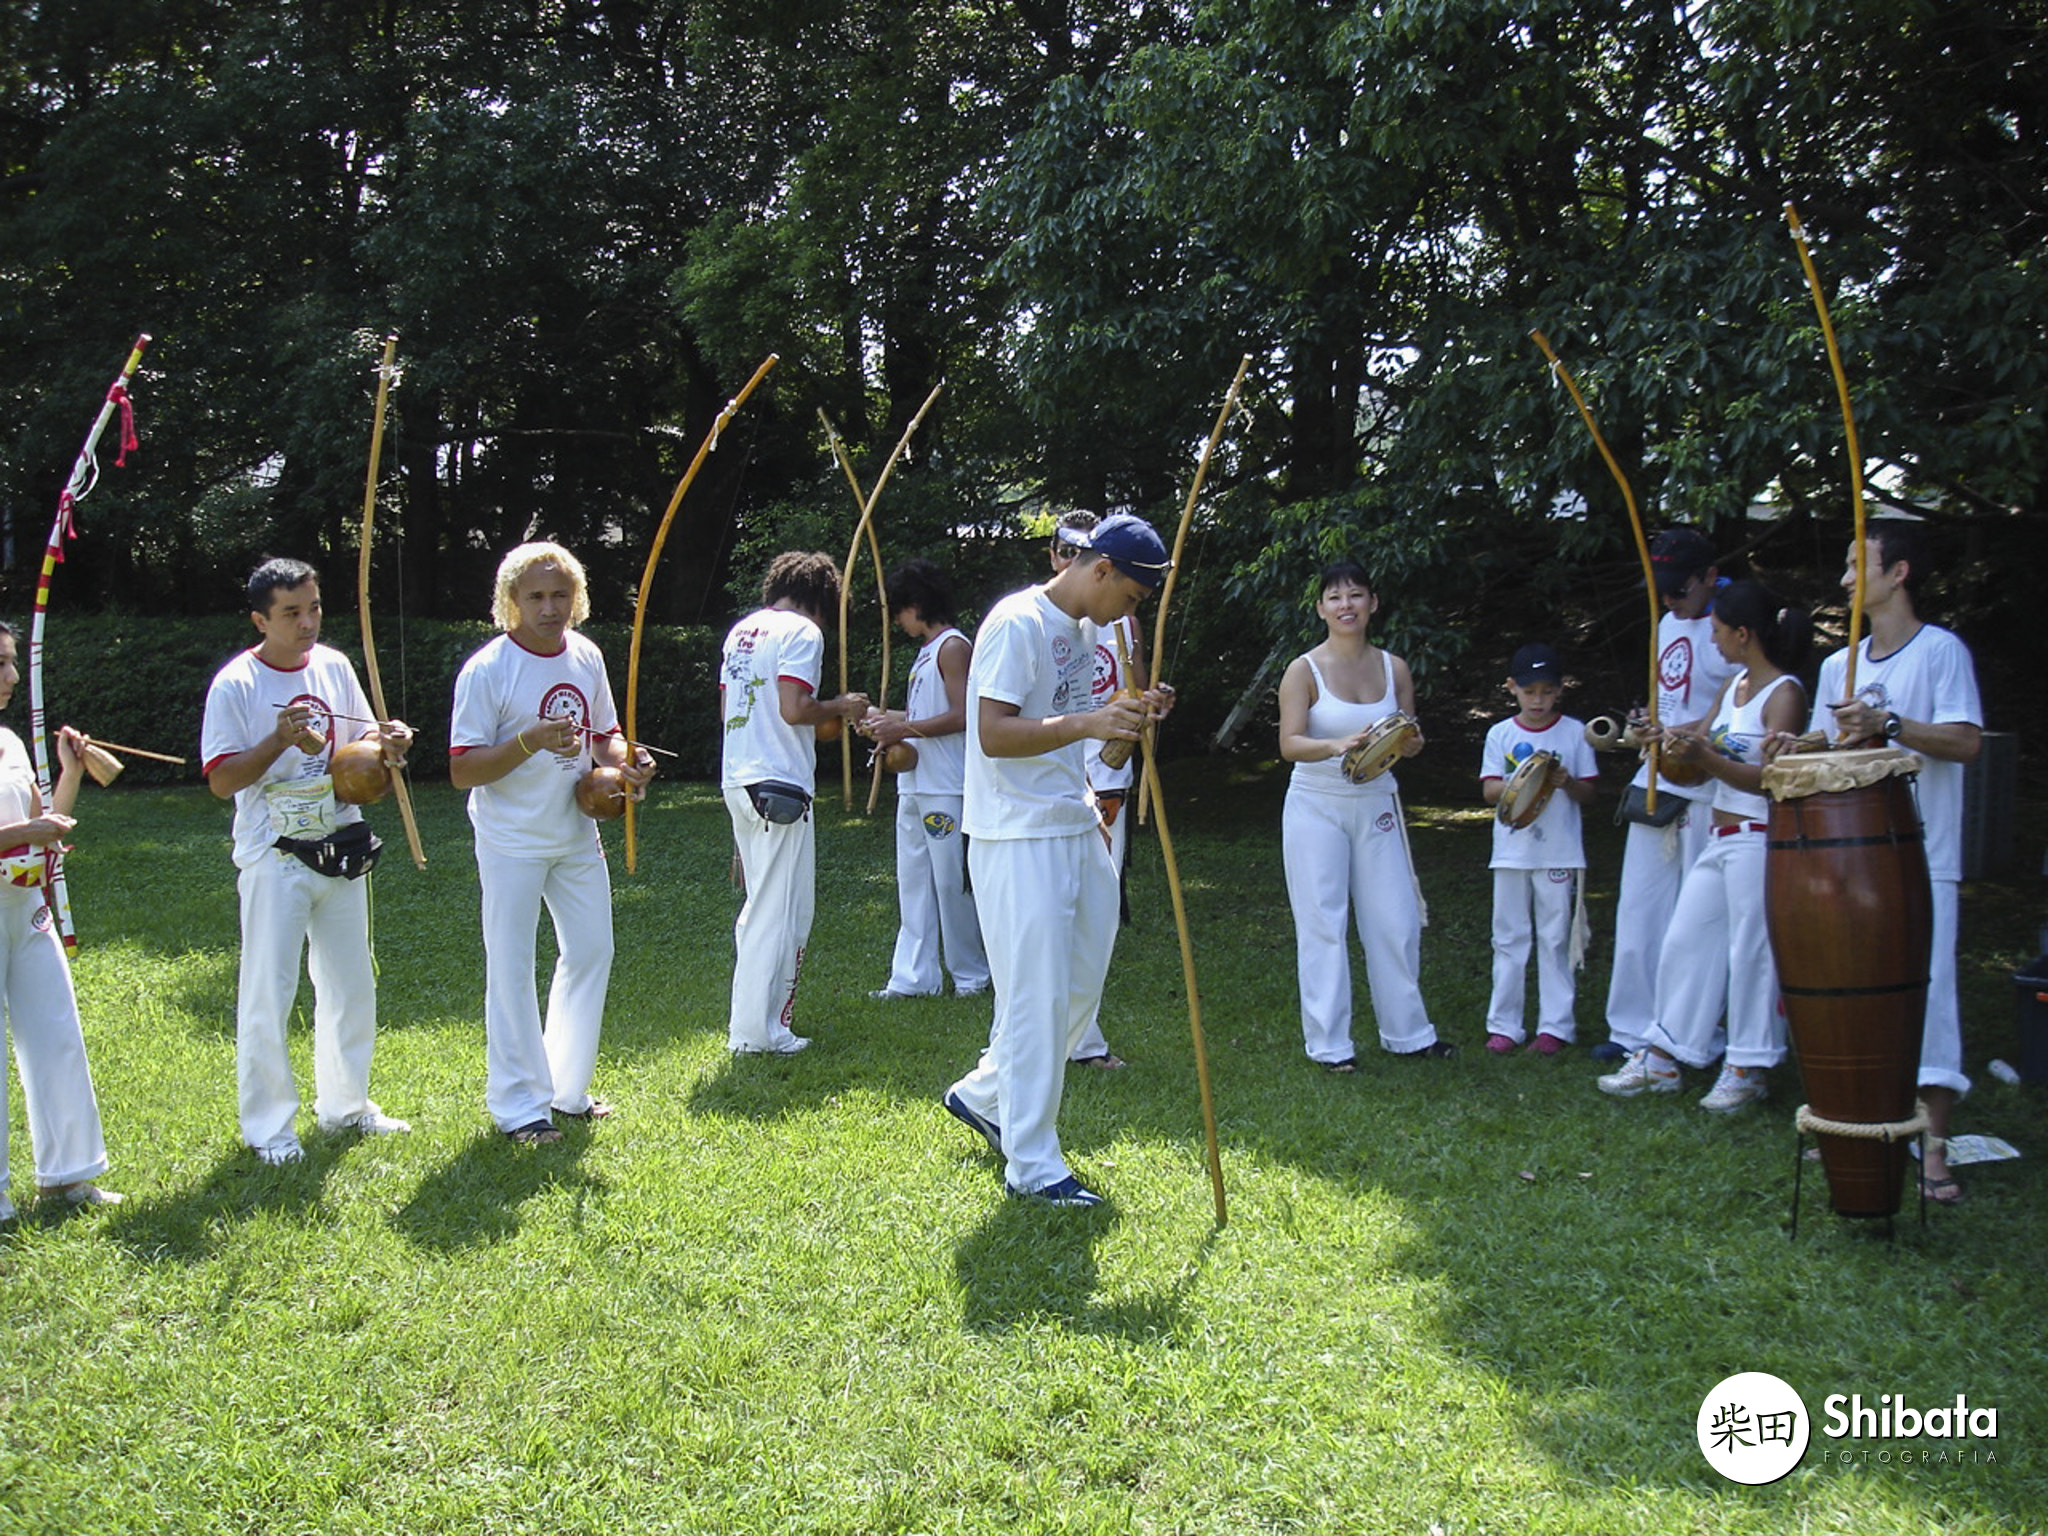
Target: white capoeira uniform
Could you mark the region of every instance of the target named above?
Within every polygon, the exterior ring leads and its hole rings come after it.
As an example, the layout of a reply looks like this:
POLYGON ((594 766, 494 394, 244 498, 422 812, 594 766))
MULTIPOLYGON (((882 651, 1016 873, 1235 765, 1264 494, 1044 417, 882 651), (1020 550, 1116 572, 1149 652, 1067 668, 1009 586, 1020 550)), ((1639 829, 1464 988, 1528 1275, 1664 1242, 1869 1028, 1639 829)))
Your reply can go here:
MULTIPOLYGON (((895 831, 899 924, 886 991, 902 995, 932 995, 943 991, 945 971, 950 971, 956 993, 970 995, 988 990, 989 972, 973 895, 968 888, 964 837, 960 825, 963 808, 966 737, 964 730, 947 735, 913 737, 918 763, 899 776, 895 831)), ((944 715, 953 705, 937 662, 942 648, 952 641, 967 643, 962 631, 949 626, 925 641, 912 664, 906 699, 906 716, 913 721, 944 715)))
MULTIPOLYGON (((1968 1093, 1971 1081, 1963 1074, 1956 960, 1965 764, 1920 754, 1924 766, 1914 782, 1924 833, 1933 902, 1929 982, 1918 1084, 1968 1093)), ((1930 724, 1967 723, 1981 727, 1983 712, 1971 656, 1965 644, 1949 630, 1924 623, 1911 638, 1885 658, 1872 658, 1870 637, 1864 638, 1857 660, 1858 693, 1871 707, 1930 724)), ((1823 662, 1819 676, 1816 713, 1826 720, 1825 707, 1846 697, 1846 651, 1837 651, 1823 662)))
POLYGON ((299 1098, 288 1057, 287 1022, 297 990, 301 953, 314 988, 315 1114, 322 1129, 336 1129, 377 1108, 367 1095, 376 1023, 376 987, 369 942, 367 880, 321 875, 275 844, 280 835, 314 842, 363 819, 358 807, 335 800, 328 767, 332 749, 358 736, 373 713, 350 662, 339 651, 316 643, 299 669, 279 670, 248 649, 223 666, 208 689, 202 729, 202 760, 207 771, 275 732, 280 705, 311 705, 328 747, 311 755, 289 746, 257 781, 234 794, 233 860, 239 871, 241 930, 237 1038, 239 1116, 242 1139, 258 1152, 293 1147, 299 1098))
MULTIPOLYGON (((1767 797, 1738 790, 1717 778, 1712 809, 1742 817, 1737 823, 1712 827, 1707 848, 1684 879, 1659 963, 1656 1014, 1647 1032, 1647 1042, 1688 1066, 1705 1067, 1724 1054, 1727 1066, 1750 1068, 1776 1067, 1786 1052, 1787 1030, 1767 928, 1765 901, 1767 797)), ((1741 676, 1727 689, 1709 735, 1723 755, 1748 764, 1761 761, 1764 704, 1779 687, 1799 688, 1796 678, 1782 673, 1743 705, 1735 704, 1741 676)))
MULTIPOLYGON (((1135 785, 1142 747, 1137 745, 1121 768, 1112 768, 1101 762, 1104 742, 1092 738, 1087 741, 1086 767, 1089 789, 1108 834, 1111 861, 1119 876, 1119 910, 1132 810, 1127 798, 1135 785)), ((1100 708, 1125 685, 1116 636, 1122 629, 1125 646, 1134 658, 1138 651, 1138 631, 1135 616, 1127 615, 1103 627, 1083 620, 1083 640, 1093 652, 1093 669, 1088 709, 1100 708)), ((1112 1054, 1100 1025, 1099 1008, 1090 1015, 1069 1056, 1073 1060, 1092 1060, 1112 1054)))
POLYGON ((981 748, 978 705, 983 697, 1014 705, 1025 720, 1083 712, 1093 667, 1080 625, 1036 586, 1004 598, 991 610, 976 639, 970 673, 964 815, 974 887, 999 1007, 999 1027, 976 1067, 950 1090, 977 1115, 1000 1126, 1009 1188, 1030 1194, 1071 1176, 1056 1132, 1067 1059, 1099 1003, 1117 930, 1117 877, 1088 793, 1084 740, 1029 758, 992 758, 981 748))
MULTIPOLYGON (((1339 758, 1293 766, 1283 808, 1283 854, 1287 887, 1296 929, 1298 982, 1306 1052, 1313 1061, 1334 1065, 1353 1058, 1351 973, 1345 930, 1353 912, 1367 967, 1370 994, 1383 1048, 1403 1054, 1428 1048, 1438 1039, 1419 991, 1421 911, 1393 770, 1361 785, 1345 780, 1339 758)), ((1381 700, 1367 705, 1335 699, 1312 658, 1306 657, 1317 693, 1308 713, 1308 735, 1323 739, 1345 739, 1397 710, 1392 657, 1382 650, 1386 675, 1381 700)))
POLYGON ((815 823, 811 810, 787 825, 771 822, 755 808, 748 787, 774 781, 793 786, 808 796, 815 790, 816 727, 790 725, 780 714, 780 682, 792 680, 814 695, 822 675, 823 635, 817 624, 791 609, 763 608, 737 622, 724 641, 720 677, 723 736, 722 789, 744 870, 747 897, 735 925, 736 952, 728 1035, 729 1048, 740 1053, 788 1053, 806 1044, 792 1029, 796 989, 815 909, 815 823))
MULTIPOLYGON (((1659 777, 1656 791, 1661 807, 1667 796, 1686 802, 1678 820, 1662 828, 1630 823, 1627 829, 1616 909, 1613 957, 1605 1016, 1611 1039, 1627 1051, 1640 1050, 1655 1013, 1658 966, 1683 878, 1707 845, 1715 780, 1680 788, 1659 777)), ((1711 640, 1711 609, 1690 621, 1667 611, 1659 621, 1658 719, 1667 726, 1685 725, 1702 717, 1736 667, 1724 659, 1711 640)), ((1649 767, 1646 760, 1631 782, 1632 787, 1648 786, 1649 767)))
MULTIPOLYGON (((468 813, 474 829, 486 960, 486 1107, 499 1130, 511 1132, 550 1118, 551 1109, 577 1115, 588 1113, 614 951, 609 873, 596 825, 576 807, 575 783, 595 762, 589 733, 572 757, 536 750, 503 777, 468 790, 468 813), (554 925, 558 951, 543 1025, 536 989, 536 929, 544 904, 554 925)), ((542 656, 502 633, 472 655, 457 674, 451 723, 452 753, 499 745, 542 719, 567 719, 588 732, 616 732, 619 723, 602 653, 587 637, 568 629, 559 652, 542 656)))
MULTIPOLYGON (((37 1184, 45 1189, 95 1179, 109 1168, 69 967, 45 893, 44 849, 23 845, 0 853, 0 990, 22 1082, 37 1184)), ((0 726, 0 824, 19 824, 40 815, 35 774, 28 750, 12 730, 0 726)), ((5 1061, 0 1059, 0 1207, 6 1203, 8 1140, 5 1061)))
MULTIPOLYGON (((1516 830, 1494 818, 1490 868, 1493 873, 1492 935, 1493 975, 1486 1029, 1520 1044, 1526 1039, 1523 1022, 1526 967, 1533 944, 1538 976, 1538 1030, 1569 1044, 1575 1037, 1572 927, 1577 907, 1574 898, 1585 869, 1579 804, 1557 791, 1530 825, 1516 830)), ((1536 751, 1554 751, 1573 779, 1596 780, 1599 773, 1580 721, 1561 715, 1542 731, 1530 731, 1513 716, 1491 726, 1483 746, 1481 778, 1505 781, 1536 751)))

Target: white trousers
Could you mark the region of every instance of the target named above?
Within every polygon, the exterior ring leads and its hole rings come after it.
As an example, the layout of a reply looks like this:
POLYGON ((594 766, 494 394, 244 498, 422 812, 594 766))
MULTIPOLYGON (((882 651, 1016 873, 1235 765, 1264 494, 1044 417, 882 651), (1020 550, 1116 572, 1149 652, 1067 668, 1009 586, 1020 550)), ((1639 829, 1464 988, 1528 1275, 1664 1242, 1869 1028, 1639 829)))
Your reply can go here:
POLYGON ((510 1132, 548 1117, 551 1108, 578 1114, 588 1109, 614 952, 609 869, 595 838, 586 849, 555 858, 515 857, 477 843, 476 857, 482 893, 482 919, 486 956, 486 1107, 499 1129, 510 1132), (536 991, 537 924, 544 904, 553 922, 557 950, 544 1027, 536 991))
POLYGON ((1616 911, 1612 968, 1605 1013, 1610 1037, 1630 1052, 1642 1048, 1655 1015, 1659 961, 1683 879, 1706 846, 1712 815, 1706 804, 1695 802, 1667 829, 1631 824, 1627 829, 1616 911))
POLYGON ((1501 869, 1493 870, 1492 991, 1487 1017, 1487 1032, 1502 1034, 1520 1045, 1525 1038, 1523 1019, 1526 968, 1533 944, 1538 977, 1538 1031, 1570 1043, 1575 1037, 1574 1001, 1575 983, 1570 956, 1575 884, 1582 872, 1571 869, 1501 869))
POLYGON ((999 1008, 999 1026, 976 1068, 952 1087, 968 1107, 1001 1127, 1009 1187, 1029 1193, 1070 1176, 1056 1132, 1067 1058, 1099 1003, 1117 931, 1117 876, 1101 836, 1092 830, 1077 836, 973 841, 969 856, 999 1008))
POLYGON ((956 992, 976 992, 989 987, 989 970, 974 899, 967 887, 965 845, 959 826, 963 797, 899 793, 895 826, 899 924, 887 989, 903 995, 932 995, 943 991, 944 972, 951 972, 956 992))
POLYGON ((1963 1073, 1956 958, 1959 884, 1955 880, 1932 880, 1932 914, 1929 987, 1918 1081, 1919 1085, 1954 1089, 1959 1095, 1968 1093, 1971 1083, 1963 1073))
MULTIPOLYGON (((107 1171, 108 1163, 69 967, 41 888, 0 887, 0 987, 21 1078, 38 1186, 47 1188, 94 1178, 107 1171)), ((8 1129, 5 1062, 0 1059, 0 1195, 7 1185, 8 1129)))
POLYGON ((313 1052, 316 1118, 331 1129, 373 1108, 367 1090, 375 1037, 376 987, 368 939, 368 876, 355 880, 319 875, 283 851, 268 851, 239 873, 242 945, 238 989, 238 1086, 242 1140, 257 1150, 291 1143, 300 1101, 289 1058, 286 1027, 297 993, 302 953, 314 991, 313 1052))
POLYGON ((1647 1031, 1647 1041, 1689 1066, 1704 1067, 1725 1053, 1727 1065, 1752 1068, 1777 1066, 1786 1053, 1787 1031, 1768 934, 1765 910, 1766 833, 1747 830, 1710 839, 1707 849, 1686 875, 1659 962, 1656 1017, 1647 1031))
POLYGON ((815 907, 815 822, 811 815, 788 825, 769 822, 755 810, 745 788, 723 791, 746 879, 747 897, 734 927, 736 952, 727 1043, 734 1051, 761 1052, 785 1049, 792 1038, 795 994, 815 907))
POLYGON ((1421 916, 1397 797, 1320 793, 1291 783, 1283 806, 1283 852, 1286 882, 1297 935, 1297 967, 1303 1029, 1308 1057, 1320 1063, 1340 1062, 1355 1056, 1351 1033, 1352 982, 1345 929, 1354 909, 1381 1045, 1390 1052, 1404 1053, 1426 1048, 1437 1038, 1419 990, 1421 916))

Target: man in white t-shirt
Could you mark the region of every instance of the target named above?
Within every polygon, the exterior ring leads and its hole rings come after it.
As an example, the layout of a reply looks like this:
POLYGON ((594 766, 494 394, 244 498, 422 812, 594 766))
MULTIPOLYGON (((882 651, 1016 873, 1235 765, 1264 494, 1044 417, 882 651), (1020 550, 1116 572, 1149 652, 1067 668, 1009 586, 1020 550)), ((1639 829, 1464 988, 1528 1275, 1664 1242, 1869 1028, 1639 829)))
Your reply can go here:
MULTIPOLYGON (((1955 1204, 1963 1195, 1947 1161, 1946 1140, 1954 1105, 1971 1084, 1963 1072, 1956 961, 1965 768, 1980 752, 1983 712, 1970 652, 1957 635, 1919 619, 1913 593, 1925 568, 1924 541, 1914 523, 1882 518, 1867 524, 1863 608, 1870 630, 1857 652, 1855 696, 1847 694, 1847 650, 1832 653, 1821 665, 1816 697, 1821 708, 1832 710, 1838 741, 1881 741, 1917 752, 1925 762, 1916 782, 1933 897, 1930 972, 1918 1087, 1930 1117, 1922 1175, 1925 1198, 1955 1204)), ((1856 547, 1851 543, 1842 586, 1853 591, 1856 578, 1856 547)))
POLYGON ((723 740, 721 784, 745 876, 747 897, 735 926, 735 955, 728 1042, 735 1054, 794 1054, 811 1042, 793 1031, 795 994, 815 906, 815 826, 812 818, 817 725, 834 718, 849 728, 871 708, 867 695, 852 692, 830 700, 818 700, 823 658, 822 620, 838 606, 839 575, 830 555, 787 551, 771 561, 762 586, 762 607, 735 624, 723 643, 719 685, 723 740))
POLYGON ((614 950, 609 876, 596 824, 577 806, 577 781, 595 766, 617 768, 636 797, 655 773, 651 755, 623 740, 602 654, 576 627, 588 618, 587 578, 577 557, 555 543, 533 542, 509 551, 497 570, 492 613, 502 632, 466 660, 455 682, 449 777, 468 797, 480 886, 486 965, 486 1107, 501 1133, 524 1146, 561 1140, 553 1115, 591 1121, 609 1115, 610 1105, 590 1095, 614 950), (560 946, 543 1025, 535 983, 536 927, 545 903, 560 946))
POLYGON ((376 1135, 408 1131, 407 1122, 385 1115, 367 1095, 376 1024, 376 989, 369 942, 366 878, 378 847, 356 806, 336 800, 329 767, 335 745, 360 737, 378 739, 388 762, 401 763, 413 733, 399 720, 370 724, 372 711, 348 658, 318 642, 323 613, 317 572, 301 561, 274 558, 257 567, 246 584, 249 612, 262 641, 222 666, 208 690, 202 726, 202 768, 212 794, 234 802, 233 859, 238 871, 242 941, 237 996, 237 1072, 240 1136, 266 1164, 281 1165, 304 1157, 294 1124, 300 1101, 288 1058, 287 1022, 296 993, 302 951, 314 989, 315 1114, 320 1129, 376 1135))
POLYGON ((1004 1156, 1006 1185, 1012 1196, 1060 1206, 1094 1206, 1102 1201, 1073 1175, 1060 1150, 1057 1123, 1067 1057, 1099 1001, 1116 929, 1117 879, 1100 819, 1089 797, 1085 744, 1090 740, 1137 740, 1144 721, 1170 707, 1170 690, 1154 688, 1138 699, 1113 698, 1090 710, 1094 660, 1082 626, 1108 624, 1128 614, 1162 582, 1170 563, 1158 534, 1141 518, 1118 514, 1079 537, 1080 556, 1047 583, 1009 595, 992 608, 977 636, 969 677, 968 751, 964 812, 973 882, 1002 1018, 977 1067, 943 1094, 943 1105, 1004 1156))
MULTIPOLYGON (((1640 819, 1650 769, 1647 760, 1633 778, 1621 811, 1628 824, 1616 911, 1613 958, 1605 1012, 1610 1036, 1588 1052, 1595 1062, 1616 1063, 1645 1046, 1654 1015, 1659 960, 1683 878, 1708 842, 1713 779, 1681 787, 1660 775, 1656 786, 1658 826, 1640 819)), ((1700 723, 1712 714, 1722 688, 1735 671, 1711 641, 1713 599, 1726 580, 1719 575, 1714 547, 1694 529, 1676 526, 1659 533, 1651 545, 1652 574, 1665 611, 1658 624, 1658 720, 1667 729, 1700 723)))

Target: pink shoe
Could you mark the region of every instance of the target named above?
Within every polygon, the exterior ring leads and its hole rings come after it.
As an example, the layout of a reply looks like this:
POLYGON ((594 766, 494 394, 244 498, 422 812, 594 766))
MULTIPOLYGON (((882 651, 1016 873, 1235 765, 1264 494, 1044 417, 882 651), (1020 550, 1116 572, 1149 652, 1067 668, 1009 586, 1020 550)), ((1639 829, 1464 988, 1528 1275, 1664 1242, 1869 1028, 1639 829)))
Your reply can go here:
POLYGON ((1509 1037, 1500 1033, 1490 1033, 1484 1046, 1487 1050, 1496 1054, 1510 1054, 1517 1048, 1515 1042, 1509 1037))
POLYGON ((1537 1035, 1528 1048, 1532 1052, 1547 1056, 1553 1056, 1561 1052, 1568 1043, 1556 1035, 1546 1032, 1542 1032, 1537 1035))

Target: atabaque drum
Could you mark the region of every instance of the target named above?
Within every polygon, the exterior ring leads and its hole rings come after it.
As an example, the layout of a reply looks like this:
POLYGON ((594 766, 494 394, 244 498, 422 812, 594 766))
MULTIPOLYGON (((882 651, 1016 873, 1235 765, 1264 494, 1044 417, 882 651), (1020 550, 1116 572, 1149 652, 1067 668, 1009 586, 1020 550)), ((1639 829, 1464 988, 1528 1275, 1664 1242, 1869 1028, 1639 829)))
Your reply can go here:
MULTIPOLYGON (((1921 760, 1911 752, 1891 747, 1781 756, 1763 770, 1763 785, 1771 799, 1766 860, 1766 916, 1783 1002, 1810 1109, 1819 1119, 1870 1126, 1901 1124, 1914 1118, 1929 972, 1932 901, 1922 827, 1912 787, 1921 760)), ((1818 1133, 1834 1210, 1849 1217, 1890 1216, 1898 1211, 1908 1159, 1907 1141, 1818 1133)))

